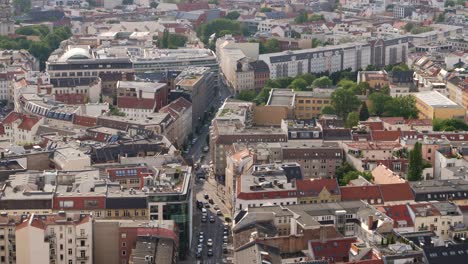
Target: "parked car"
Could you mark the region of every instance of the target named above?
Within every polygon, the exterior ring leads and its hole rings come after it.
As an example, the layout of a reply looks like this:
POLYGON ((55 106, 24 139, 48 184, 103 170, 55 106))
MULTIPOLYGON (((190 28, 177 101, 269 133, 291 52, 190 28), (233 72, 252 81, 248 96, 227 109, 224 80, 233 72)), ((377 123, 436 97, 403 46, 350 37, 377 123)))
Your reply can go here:
POLYGON ((208 249, 207 255, 208 257, 212 257, 213 255, 213 249, 209 248, 211 249, 208 249))
POLYGON ((206 193, 205 192, 204 198, 208 200, 209 199, 209 195, 206 193))
POLYGON ((207 203, 204 203, 205 208, 210 208, 210 204, 206 202, 207 203))
POLYGON ((216 204, 215 203, 213 207, 215 210, 219 210, 220 209, 218 205, 216 204))
POLYGON ((207 221, 207 217, 206 216, 202 216, 201 221, 202 223, 206 223, 207 221))
POLYGON ((213 245, 213 241, 211 238, 207 240, 207 245, 208 247, 212 247, 213 245))
POLYGON ((223 215, 221 210, 217 210, 216 213, 218 216, 222 216, 223 215))
POLYGON ((228 241, 228 236, 223 236, 223 243, 227 243, 228 241))
POLYGON ((214 216, 210 216, 210 221, 209 219, 210 223, 214 223, 215 221, 215 220, 214 216))
POLYGON ((212 199, 210 199, 208 200, 210 204, 214 204, 214 200, 212 199))

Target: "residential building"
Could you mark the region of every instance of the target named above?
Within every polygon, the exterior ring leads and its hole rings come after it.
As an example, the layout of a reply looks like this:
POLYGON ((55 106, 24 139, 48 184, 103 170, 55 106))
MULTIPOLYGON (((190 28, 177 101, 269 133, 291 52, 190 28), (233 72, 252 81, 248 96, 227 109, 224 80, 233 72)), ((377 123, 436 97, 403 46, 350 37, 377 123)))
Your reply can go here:
POLYGON ((322 108, 326 106, 330 106, 331 102, 331 96, 333 89, 314 88, 314 91, 295 91, 295 103, 294 114, 296 119, 308 119, 318 117, 321 115, 322 108))
POLYGON ((468 250, 468 246, 465 242, 461 244, 453 244, 449 246, 441 245, 443 246, 425 247, 423 248, 424 258, 424 263, 430 264, 445 263, 463 263, 466 258, 466 250, 468 250))
POLYGON ((52 159, 53 164, 54 164, 56 169, 70 171, 88 169, 91 167, 91 159, 89 155, 87 155, 81 150, 69 147, 70 148, 62 148, 55 150, 52 159))
POLYGON ((184 93, 188 95, 192 104, 192 127, 194 130, 200 121, 206 118, 207 111, 213 102, 213 100, 216 96, 218 84, 218 79, 217 74, 213 72, 207 67, 197 67, 195 68, 187 68, 178 75, 174 82, 176 87, 175 91, 184 93))
POLYGON ((43 118, 31 115, 28 115, 16 112, 11 112, 4 118, 2 122, 5 132, 6 136, 11 140, 9 141, 18 144, 31 144, 36 142, 35 137, 38 129, 40 125, 44 122, 43 118))
POLYGON ((335 179, 314 179, 310 180, 297 180, 296 182, 298 194, 298 204, 316 203, 320 203, 337 202, 341 201, 341 195, 337 180, 335 179))
POLYGON ((0 27, 0 35, 4 36, 5 35, 14 34, 15 31, 14 28, 13 13, 14 15, 12 3, 6 0, 4 0, 0 2, 0 22, 1 20, 0 27))
POLYGON ((182 146, 187 139, 189 134, 192 132, 192 104, 182 96, 174 101, 165 106, 166 107, 161 108, 159 112, 166 113, 170 114, 174 121, 165 134, 169 140, 178 146, 182 146))
POLYGON ((402 178, 384 165, 379 165, 374 169, 372 170, 373 182, 376 184, 395 184, 407 182, 402 178))
POLYGON ((416 182, 412 182, 411 185, 412 190, 415 196, 415 201, 419 202, 440 201, 451 201, 457 204, 462 205, 466 205, 468 201, 468 181, 461 179, 453 179, 451 180, 435 180, 416 182))
POLYGON ((359 71, 358 74, 357 79, 357 83, 365 82, 368 83, 370 88, 374 89, 379 90, 385 86, 388 86, 389 84, 388 76, 386 71, 359 71))
POLYGON ((448 239, 450 227, 455 225, 459 223, 463 223, 463 216, 460 211, 457 205, 447 202, 435 202, 433 203, 428 203, 408 204, 407 206, 414 224, 416 231, 431 231, 435 232, 438 237, 444 240, 448 239))
POLYGON ((413 12, 414 10, 415 12, 415 8, 413 5, 397 4, 399 5, 395 5, 393 9, 393 17, 399 19, 403 19, 411 16, 413 12))
POLYGON ((91 215, 83 214, 68 214, 63 211, 53 215, 49 214, 44 215, 38 214, 32 214, 25 218, 22 223, 17 226, 15 232, 16 240, 21 242, 16 244, 16 259, 17 263, 38 263, 42 264, 51 263, 93 263, 93 220, 91 215))
POLYGON ((263 54, 259 56, 259 60, 263 60, 269 67, 270 71, 270 75, 272 79, 283 77, 293 77, 301 74, 308 73, 336 72, 349 68, 353 70, 364 68, 371 63, 371 52, 369 44, 365 43, 355 43, 351 44, 346 44, 293 51, 287 51, 279 53, 275 53, 263 54))
POLYGON ((284 163, 281 164, 254 165, 249 173, 240 176, 237 182, 237 190, 235 201, 235 207, 236 211, 240 211, 250 207, 260 207, 268 204, 277 205, 282 205, 297 204, 297 190, 295 180, 299 180, 303 178, 302 175, 300 165, 296 163, 284 163))
POLYGON ((464 119, 466 110, 461 106, 457 104, 438 92, 434 91, 430 91, 428 92, 423 92, 415 93, 414 95, 416 99, 416 106, 419 111, 419 117, 427 119, 446 119, 457 118, 464 119))
POLYGON ((96 220, 94 224, 94 261, 99 263, 104 262, 113 264, 128 263, 144 263, 152 259, 153 263, 175 264, 178 258, 177 252, 178 248, 177 226, 173 220, 165 220, 160 222, 144 220, 128 220, 116 219, 114 220, 96 220))
POLYGON ((131 81, 117 81, 117 106, 127 117, 136 118, 147 118, 151 113, 156 112, 167 104, 167 100, 169 92, 169 88, 166 83, 141 82, 131 81))

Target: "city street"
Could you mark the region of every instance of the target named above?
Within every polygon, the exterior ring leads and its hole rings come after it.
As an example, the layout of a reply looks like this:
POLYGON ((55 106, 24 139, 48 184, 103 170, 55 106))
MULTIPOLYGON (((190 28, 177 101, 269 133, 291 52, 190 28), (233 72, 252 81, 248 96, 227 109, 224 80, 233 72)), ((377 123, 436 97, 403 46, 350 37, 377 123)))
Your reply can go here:
MULTIPOLYGON (((228 234, 228 254, 223 253, 222 249, 224 232, 225 216, 230 217, 230 212, 218 196, 217 193, 218 186, 214 178, 208 171, 204 171, 205 179, 198 179, 194 176, 193 236, 191 255, 184 263, 210 263, 214 264, 231 263, 227 261, 232 258, 232 237, 228 234), (213 204, 210 204, 210 208, 207 207, 208 215, 206 223, 201 223, 202 214, 201 209, 197 208, 197 201, 201 201, 208 204, 208 200, 204 198, 204 194, 208 194, 209 198, 213 200, 213 204), (200 232, 204 233, 202 252, 201 257, 196 260, 196 253, 198 250, 200 232), (214 205, 218 206, 222 213, 221 217, 217 215, 214 205), (214 245, 209 247, 207 244, 208 239, 212 239, 214 245), (213 249, 213 256, 208 256, 207 253, 209 248, 213 249), (214 217, 215 223, 209 223, 210 216, 214 217)), ((187 158, 192 158, 194 163, 200 162, 200 166, 209 167, 210 161, 210 153, 202 151, 207 144, 206 139, 210 132, 211 119, 216 115, 212 114, 202 127, 199 134, 194 135, 195 141, 190 150, 186 155, 187 158), (205 158, 201 159, 202 155, 205 158)), ((231 96, 229 89, 220 80, 220 88, 217 99, 213 100, 212 105, 216 112, 227 97, 231 96)))

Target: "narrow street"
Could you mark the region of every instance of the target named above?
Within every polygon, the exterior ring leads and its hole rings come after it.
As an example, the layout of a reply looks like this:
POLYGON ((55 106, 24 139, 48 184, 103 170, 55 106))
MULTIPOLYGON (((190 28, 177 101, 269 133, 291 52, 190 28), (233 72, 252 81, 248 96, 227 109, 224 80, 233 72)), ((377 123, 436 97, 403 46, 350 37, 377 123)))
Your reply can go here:
MULTIPOLYGON (((194 174, 194 188, 193 235, 191 253, 187 260, 179 263, 205 263, 212 264, 231 263, 227 260, 232 258, 232 238, 230 234, 230 227, 228 227, 228 253, 223 253, 223 236, 224 238, 225 217, 231 217, 228 209, 218 195, 217 191, 219 187, 211 173, 208 171, 204 171, 205 179, 198 179, 194 174), (202 224, 202 214, 201 209, 197 208, 197 200, 208 204, 210 198, 213 202, 207 210, 207 221, 202 224), (202 253, 197 259, 198 245, 202 244, 202 253), (215 205, 220 209, 223 215, 217 215, 216 209, 214 209, 215 205), (207 243, 208 239, 212 239, 213 245, 208 247, 207 243), (213 249, 213 257, 207 254, 209 249, 213 249), (203 232, 203 239, 202 243, 199 238, 200 232, 203 232), (215 219, 214 223, 210 223, 210 217, 215 219), (209 199, 205 199, 205 194, 209 195, 209 199)), ((210 132, 210 127, 211 121, 215 114, 213 114, 203 125, 198 134, 193 135, 195 140, 190 150, 185 157, 193 159, 194 163, 200 162, 200 167, 209 167, 210 163, 210 153, 202 151, 207 144, 206 139, 210 132)), ((231 95, 229 89, 220 81, 221 88, 216 99, 212 103, 216 113, 224 100, 231 95)))

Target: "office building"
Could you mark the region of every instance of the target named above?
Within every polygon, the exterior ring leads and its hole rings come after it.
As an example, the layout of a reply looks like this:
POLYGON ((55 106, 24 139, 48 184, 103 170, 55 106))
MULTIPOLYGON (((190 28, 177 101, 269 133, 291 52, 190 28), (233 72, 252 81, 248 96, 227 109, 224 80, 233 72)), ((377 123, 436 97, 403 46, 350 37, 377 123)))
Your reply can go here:
POLYGON ((466 110, 461 106, 452 101, 440 93, 436 91, 428 91, 426 92, 420 92, 414 94, 416 101, 416 106, 419 111, 419 117, 422 119, 445 119, 458 118, 463 120, 465 116, 466 110))

